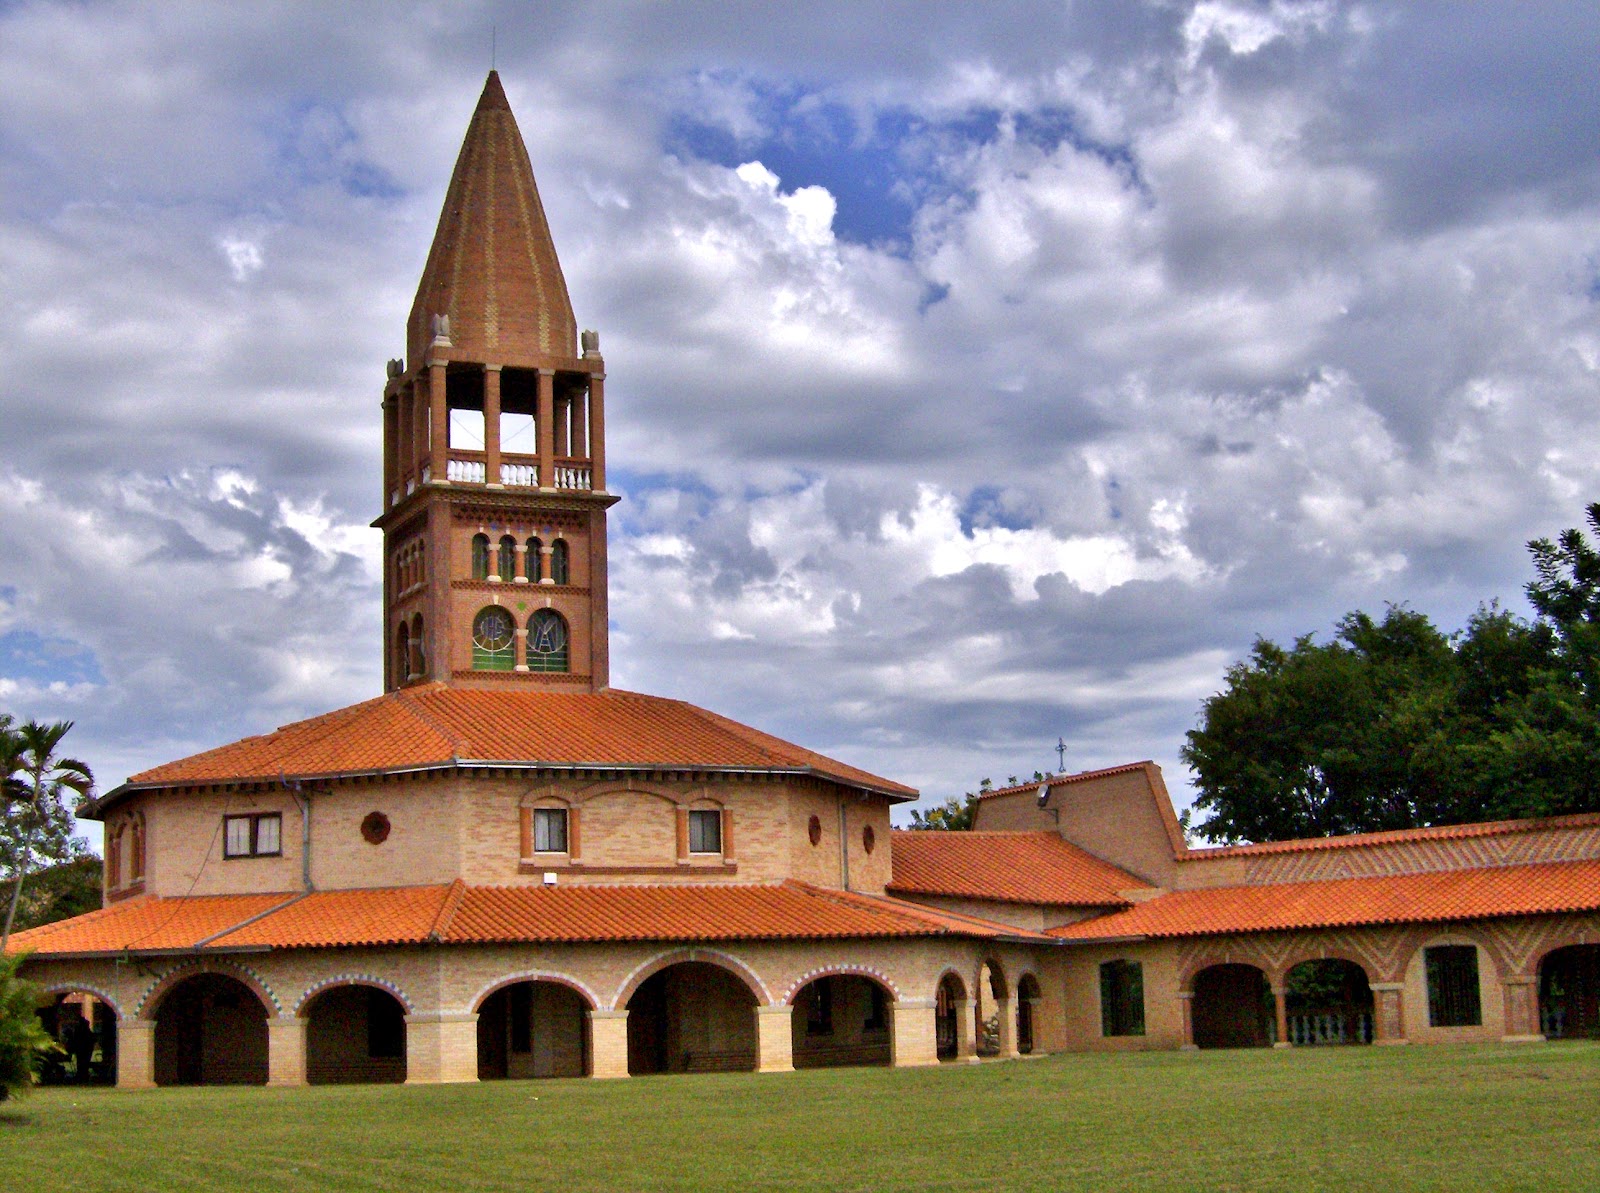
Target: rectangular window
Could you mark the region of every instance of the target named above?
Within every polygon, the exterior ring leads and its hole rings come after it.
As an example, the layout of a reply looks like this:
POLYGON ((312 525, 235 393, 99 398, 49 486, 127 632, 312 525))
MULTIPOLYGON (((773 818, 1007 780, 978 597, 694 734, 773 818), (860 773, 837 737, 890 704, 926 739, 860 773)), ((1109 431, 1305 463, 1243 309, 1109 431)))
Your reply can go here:
POLYGON ((566 809, 534 809, 534 852, 545 853, 566 853, 568 848, 568 822, 566 809))
POLYGON ((281 815, 277 813, 252 815, 230 816, 224 817, 224 857, 281 856, 281 815))
POLYGON ((721 812, 717 810, 690 810, 689 815, 689 852, 696 854, 717 854, 722 852, 721 812))
POLYGON ((1436 1027, 1478 1026, 1482 1024, 1477 954, 1476 947, 1471 945, 1433 946, 1425 950, 1425 962, 1430 1024, 1436 1027))
POLYGON ((1103 1037, 1129 1036, 1145 1035, 1142 963, 1117 960, 1100 965, 1100 982, 1103 1037))
POLYGON ((828 978, 822 978, 813 982, 809 988, 810 993, 807 1003, 807 1021, 806 1030, 808 1036, 831 1035, 833 1031, 832 1013, 833 1003, 832 981, 828 978))

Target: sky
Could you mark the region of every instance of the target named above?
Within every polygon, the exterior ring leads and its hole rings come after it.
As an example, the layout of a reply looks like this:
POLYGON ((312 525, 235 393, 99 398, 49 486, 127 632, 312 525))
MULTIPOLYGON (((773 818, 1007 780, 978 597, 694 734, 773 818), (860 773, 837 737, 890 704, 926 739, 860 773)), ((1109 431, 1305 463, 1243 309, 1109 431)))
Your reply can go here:
POLYGON ((1600 488, 1600 9, 1592 4, 880 3, 751 4, 477 3, 0 4, 0 712, 77 723, 67 743, 108 788, 141 769, 381 692, 380 400, 462 137, 493 55, 528 147, 580 325, 599 330, 607 364, 613 684, 695 702, 923 790, 926 803, 1039 770, 1075 770, 1154 758, 1180 804, 1193 797, 1183 736, 1256 638, 1327 637, 1342 613, 1405 602, 1451 631, 1491 598, 1524 612, 1528 539, 1579 524, 1600 488))

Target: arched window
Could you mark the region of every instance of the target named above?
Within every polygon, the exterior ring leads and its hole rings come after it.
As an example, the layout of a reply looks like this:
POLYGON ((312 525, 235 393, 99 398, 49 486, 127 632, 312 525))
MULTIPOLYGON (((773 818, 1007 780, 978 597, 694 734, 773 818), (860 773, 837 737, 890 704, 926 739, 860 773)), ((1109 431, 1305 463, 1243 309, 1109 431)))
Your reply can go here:
POLYGON ((526 559, 527 577, 530 583, 538 583, 541 578, 542 554, 542 542, 537 536, 526 540, 526 559))
POLYGON ((131 828, 131 842, 129 874, 129 881, 137 883, 143 880, 145 872, 146 838, 144 814, 140 812, 133 817, 131 828))
POLYGON ((553 672, 565 672, 569 671, 568 627, 561 615, 550 609, 539 609, 530 620, 527 644, 527 666, 530 671, 553 672))
POLYGON ((497 573, 502 581, 511 581, 515 575, 516 539, 510 535, 504 535, 499 539, 497 562, 497 573))
POLYGON ((108 836, 105 852, 105 862, 106 884, 108 889, 118 889, 122 883, 122 860, 124 828, 120 823, 108 836))
POLYGON ((413 618, 411 630, 410 655, 411 675, 422 676, 426 674, 427 668, 423 616, 418 612, 413 618))
POLYGON ((403 619, 396 633, 395 652, 395 677, 397 682, 404 683, 412 673, 411 668, 412 659, 409 627, 403 619))
POLYGON ((569 548, 564 539, 557 539, 553 542, 551 564, 551 577, 554 584, 565 585, 570 582, 569 548))
POLYGON ((489 571, 489 540, 486 534, 476 534, 472 541, 472 578, 480 580, 488 579, 489 571))
POLYGON ((515 624, 510 612, 497 606, 490 606, 480 611, 473 622, 473 668, 478 670, 509 671, 513 669, 515 660, 515 624))

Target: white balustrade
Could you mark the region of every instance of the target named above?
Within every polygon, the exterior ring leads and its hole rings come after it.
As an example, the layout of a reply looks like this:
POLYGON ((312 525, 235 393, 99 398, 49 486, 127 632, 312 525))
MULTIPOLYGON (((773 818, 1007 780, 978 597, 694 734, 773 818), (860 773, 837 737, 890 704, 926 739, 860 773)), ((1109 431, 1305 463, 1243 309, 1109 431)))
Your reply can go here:
POLYGON ((536 465, 503 462, 500 467, 500 484, 511 487, 538 487, 538 470, 536 465))
POLYGON ((447 479, 453 483, 485 483, 485 463, 481 461, 451 458, 447 463, 447 479))
POLYGON ((590 489, 590 470, 588 466, 574 465, 556 465, 554 469, 555 479, 555 487, 559 489, 590 489))

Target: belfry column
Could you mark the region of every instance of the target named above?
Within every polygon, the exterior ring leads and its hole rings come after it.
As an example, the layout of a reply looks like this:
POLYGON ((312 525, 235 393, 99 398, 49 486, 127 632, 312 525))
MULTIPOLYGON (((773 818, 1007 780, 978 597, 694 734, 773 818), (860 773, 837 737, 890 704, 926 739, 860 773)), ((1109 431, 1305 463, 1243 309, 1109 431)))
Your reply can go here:
POLYGON ((554 458, 554 425, 553 370, 540 368, 537 372, 537 439, 539 466, 538 486, 542 489, 555 489, 554 458))
POLYGON ((434 483, 448 483, 448 408, 446 392, 446 363, 434 358, 429 365, 429 390, 428 401, 429 431, 428 456, 431 472, 430 480, 434 483))
POLYGON ((396 425, 394 471, 395 475, 394 490, 402 501, 406 495, 405 488, 407 478, 412 474, 412 446, 414 433, 413 386, 408 382, 399 387, 396 397, 396 425))
POLYGON ((423 467, 427 454, 426 449, 429 424, 428 416, 427 383, 420 376, 412 389, 412 400, 411 439, 408 455, 408 467, 415 485, 421 486, 423 467))
POLYGON ((591 458, 591 488, 596 491, 605 491, 604 408, 604 374, 594 374, 590 383, 589 420, 589 447, 591 458))
POLYGON ((500 441, 501 419, 501 383, 502 365, 487 363, 484 367, 484 415, 485 483, 490 487, 501 487, 501 446, 500 441))

